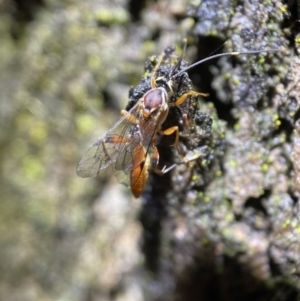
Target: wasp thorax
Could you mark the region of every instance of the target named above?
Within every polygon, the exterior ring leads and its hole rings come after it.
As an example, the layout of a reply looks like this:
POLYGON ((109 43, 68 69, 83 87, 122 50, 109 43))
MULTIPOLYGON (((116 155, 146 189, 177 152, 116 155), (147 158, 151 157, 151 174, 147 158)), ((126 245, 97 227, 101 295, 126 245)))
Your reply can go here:
POLYGON ((161 107, 162 106, 164 106, 166 102, 166 91, 162 88, 156 88, 147 92, 144 97, 144 107, 143 114, 145 118, 149 118, 151 114, 161 107))

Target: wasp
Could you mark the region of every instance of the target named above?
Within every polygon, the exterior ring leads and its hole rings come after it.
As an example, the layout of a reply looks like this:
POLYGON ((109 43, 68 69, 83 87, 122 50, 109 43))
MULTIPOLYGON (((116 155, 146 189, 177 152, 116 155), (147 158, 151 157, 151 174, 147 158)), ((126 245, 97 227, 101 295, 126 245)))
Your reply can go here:
POLYGON ((159 58, 155 66, 149 79, 149 88, 129 110, 121 110, 121 117, 117 123, 102 136, 95 141, 85 153, 82 157, 77 167, 77 175, 80 177, 95 177, 103 170, 111 166, 119 182, 131 188, 132 193, 136 198, 140 197, 146 185, 150 170, 159 175, 163 175, 172 169, 177 165, 164 166, 161 170, 159 167, 159 153, 157 147, 159 135, 166 136, 175 135, 174 145, 183 162, 186 163, 190 161, 184 158, 179 149, 179 128, 175 125, 163 130, 162 127, 169 113, 170 107, 177 107, 181 105, 190 97, 207 96, 206 94, 190 90, 177 97, 174 102, 174 95, 177 95, 178 85, 175 79, 183 75, 189 76, 185 72, 204 62, 223 56, 246 54, 257 54, 263 52, 268 52, 274 50, 262 50, 239 52, 231 52, 214 55, 193 64, 184 68, 181 67, 182 61, 182 56, 180 56, 176 64, 168 74, 160 75, 158 71, 164 58, 168 53, 167 49, 159 58))

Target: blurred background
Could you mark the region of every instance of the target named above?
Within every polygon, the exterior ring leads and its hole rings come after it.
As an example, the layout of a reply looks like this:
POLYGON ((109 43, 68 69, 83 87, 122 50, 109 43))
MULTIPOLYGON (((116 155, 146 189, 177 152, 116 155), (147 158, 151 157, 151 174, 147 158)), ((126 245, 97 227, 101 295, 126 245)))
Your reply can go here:
MULTIPOLYGON (((299 62, 296 54, 292 61, 293 50, 299 46, 298 7, 296 1, 265 3, 246 1, 242 8, 228 1, 202 1, 74 0, 0 0, 0 236, 0 299, 8 301, 62 300, 201 300, 234 300, 246 300, 232 297, 234 286, 220 294, 219 299, 212 299, 209 294, 197 291, 198 287, 213 293, 219 276, 240 252, 233 247, 243 243, 244 252, 248 252, 250 237, 254 238, 252 254, 265 254, 251 261, 253 270, 257 271, 259 282, 273 277, 270 287, 275 288, 277 279, 284 289, 277 294, 263 295, 260 286, 247 300, 299 300, 299 257, 300 253, 298 207, 299 175, 298 156, 299 139, 293 125, 299 110, 298 79, 299 62), (207 75, 201 86, 198 71, 194 71, 193 80, 198 86, 197 90, 207 92, 221 100, 215 104, 219 116, 229 123, 231 146, 237 144, 233 132, 239 137, 246 137, 245 128, 255 126, 262 140, 272 133, 272 149, 286 141, 283 153, 276 151, 268 154, 253 142, 243 145, 243 155, 256 166, 263 166, 256 171, 260 176, 251 178, 251 168, 242 171, 236 166, 246 166, 244 161, 235 161, 242 153, 229 151, 223 167, 228 178, 218 178, 206 195, 195 188, 193 194, 198 201, 190 201, 185 209, 171 212, 172 222, 157 222, 160 230, 165 225, 160 272, 145 268, 150 258, 158 254, 145 251, 145 241, 152 231, 145 233, 145 223, 140 223, 149 200, 149 194, 142 200, 135 200, 128 189, 118 184, 110 172, 104 172, 96 179, 83 179, 76 176, 76 166, 83 152, 119 118, 119 111, 127 106, 129 88, 138 84, 144 71, 145 60, 151 55, 159 55, 166 46, 179 44, 186 35, 192 37, 186 59, 190 61, 207 56, 225 41, 231 39, 237 50, 248 50, 250 45, 257 43, 259 49, 277 48, 282 51, 265 72, 258 63, 245 75, 251 83, 250 76, 258 72, 261 77, 255 79, 262 92, 257 93, 247 86, 247 79, 239 91, 237 79, 249 67, 241 67, 227 87, 233 94, 227 94, 223 81, 230 80, 231 72, 225 62, 221 67, 201 70, 207 75), (262 38, 244 19, 247 13, 254 16, 259 13, 261 23, 255 25, 269 33, 262 38), (206 204, 202 212, 206 217, 195 220, 188 210, 197 208, 199 199, 206 204), (251 97, 247 105, 263 110, 254 123, 251 119, 253 111, 244 110, 246 95, 251 97), (283 244, 274 250, 261 239, 261 233, 283 244), (263 83, 273 88, 272 103, 262 100, 267 90, 263 83), (198 257, 203 246, 208 246, 205 265, 198 257), (233 214, 230 210, 231 206, 249 208, 244 216, 238 208, 233 214), (257 215, 258 202, 271 210, 257 215), (207 207, 210 199, 221 202, 219 208, 207 207), (213 211, 214 218, 223 224, 214 223, 205 215, 213 211), (250 44, 245 44, 232 28, 236 28, 250 44), (266 227, 264 219, 273 214, 274 219, 266 227), (250 149, 262 156, 258 158, 246 153, 250 149), (208 225, 214 232, 201 236, 208 225), (290 215, 275 219, 285 209, 290 215), (233 225, 234 232, 226 232, 228 224, 233 225), (209 254, 215 256, 212 270, 209 254), (185 240, 185 233, 196 233, 185 240), (271 252, 274 259, 263 257, 271 252), (234 22, 235 12, 239 17, 239 22, 234 22), (283 132, 289 133, 288 139, 283 138, 283 132), (247 227, 238 227, 247 220, 247 227), (279 204, 274 210, 270 203, 279 204), (288 182, 294 175, 295 183, 288 182), (173 295, 179 283, 180 290, 173 295), (241 30, 241 24, 249 25, 241 30)), ((232 273, 225 274, 224 279, 234 278, 242 272, 235 266, 232 273)), ((242 264, 248 261, 247 255, 237 261, 242 264)))
MULTIPOLYGON (((128 43, 131 38, 128 28, 131 17, 127 1, 0 1, 0 140, 1 190, 0 214, 0 300, 110 300, 109 292, 115 288, 124 274, 134 274, 141 262, 138 246, 141 225, 135 220, 141 201, 133 200, 129 191, 118 184, 109 171, 98 179, 81 179, 76 176, 76 166, 82 154, 96 138, 104 133, 119 118, 119 110, 126 106, 129 87, 138 81, 143 71, 144 55, 138 54, 142 46, 138 40, 146 39, 135 34, 136 48, 128 43)), ((129 290, 136 300, 142 299, 138 286, 128 277, 124 295, 129 290)))

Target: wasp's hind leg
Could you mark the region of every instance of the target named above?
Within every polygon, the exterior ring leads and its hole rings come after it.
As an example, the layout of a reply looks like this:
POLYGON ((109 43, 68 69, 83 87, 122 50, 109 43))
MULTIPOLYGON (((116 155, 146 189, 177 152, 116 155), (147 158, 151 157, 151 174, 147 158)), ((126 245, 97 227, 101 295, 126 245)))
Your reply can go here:
POLYGON ((183 161, 183 163, 187 163, 187 162, 179 147, 179 131, 178 126, 173 126, 163 131, 159 131, 159 134, 164 135, 170 135, 175 134, 175 141, 173 145, 170 146, 175 146, 176 149, 178 153, 183 161))
POLYGON ((159 158, 159 154, 156 146, 154 145, 152 145, 153 150, 153 154, 151 159, 151 163, 152 169, 156 174, 161 175, 162 175, 168 172, 173 169, 176 165, 177 164, 174 164, 168 167, 164 166, 161 170, 158 168, 159 158))

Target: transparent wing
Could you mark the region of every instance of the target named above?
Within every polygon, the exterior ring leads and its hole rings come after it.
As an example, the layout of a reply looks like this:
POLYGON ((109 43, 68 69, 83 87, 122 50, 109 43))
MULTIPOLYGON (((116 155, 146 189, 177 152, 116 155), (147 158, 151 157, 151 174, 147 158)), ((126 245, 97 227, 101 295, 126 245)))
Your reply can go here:
MULTIPOLYGON (((142 161, 144 161, 146 157, 143 146, 141 144, 137 144, 132 150, 132 152, 130 156, 130 160, 131 164, 126 164, 127 160, 126 156, 125 155, 124 157, 122 153, 118 158, 118 160, 120 164, 115 163, 115 175, 119 183, 126 184, 124 185, 131 186, 133 183, 130 181, 132 180, 130 176, 132 170, 140 165, 142 161)), ((129 156, 129 151, 128 154, 129 156)))
POLYGON ((81 177, 92 177, 97 176, 100 171, 110 166, 113 168, 119 181, 125 184, 129 184, 129 177, 131 170, 140 164, 142 161, 133 160, 133 156, 135 156, 135 152, 140 152, 143 145, 143 138, 140 132, 139 125, 129 120, 139 120, 141 112, 140 107, 140 101, 125 115, 102 137, 95 141, 93 145, 88 149, 79 162, 77 169, 77 175, 81 177))

